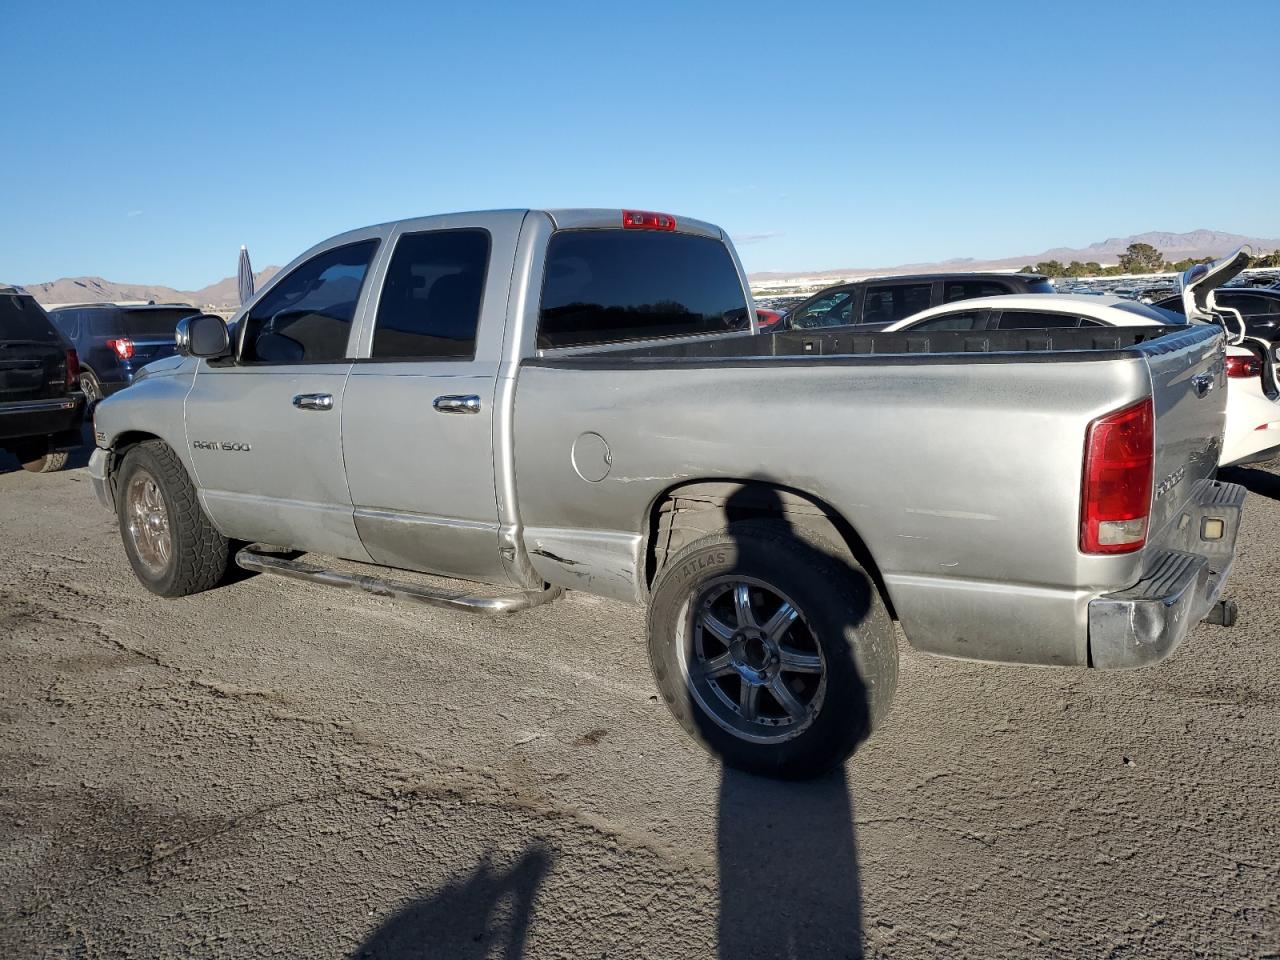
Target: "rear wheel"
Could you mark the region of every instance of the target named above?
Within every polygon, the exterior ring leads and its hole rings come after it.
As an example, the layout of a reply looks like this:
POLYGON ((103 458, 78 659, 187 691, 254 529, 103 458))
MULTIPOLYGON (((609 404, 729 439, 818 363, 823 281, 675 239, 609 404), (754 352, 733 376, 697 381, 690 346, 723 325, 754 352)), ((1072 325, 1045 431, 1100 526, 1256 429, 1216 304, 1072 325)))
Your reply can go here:
POLYGON ((69 452, 51 450, 48 441, 44 439, 24 441, 12 448, 12 452, 19 461, 24 470, 34 473, 47 473, 59 471, 65 468, 69 458, 69 452))
POLYGON ((79 384, 86 401, 86 408, 90 410, 103 399, 102 388, 95 374, 85 369, 79 376, 79 384))
POLYGON ((663 698, 686 731, 730 766, 770 776, 797 778, 815 776, 844 761, 888 713, 897 683, 897 647, 891 620, 873 584, 861 569, 822 544, 805 542, 773 525, 748 522, 691 543, 666 565, 655 583, 649 611, 649 649, 652 668, 663 698))
POLYGON ((118 519, 123 543, 132 568, 142 584, 156 594, 168 597, 184 596, 209 589, 225 578, 229 557, 229 542, 214 528, 199 503, 194 487, 175 452, 162 441, 147 441, 128 450, 116 483, 118 519))

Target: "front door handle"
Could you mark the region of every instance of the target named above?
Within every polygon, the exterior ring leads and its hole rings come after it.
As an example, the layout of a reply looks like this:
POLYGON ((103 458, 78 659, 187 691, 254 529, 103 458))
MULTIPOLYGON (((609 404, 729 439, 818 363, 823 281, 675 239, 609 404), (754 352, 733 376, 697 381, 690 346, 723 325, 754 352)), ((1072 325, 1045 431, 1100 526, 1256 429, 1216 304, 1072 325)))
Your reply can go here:
POLYGON ((475 414, 480 412, 481 404, 480 397, 476 395, 448 395, 435 398, 433 406, 438 413, 475 414))
POLYGON ((294 396, 292 402, 296 408, 308 410, 328 411, 333 409, 333 395, 324 393, 302 394, 294 396))

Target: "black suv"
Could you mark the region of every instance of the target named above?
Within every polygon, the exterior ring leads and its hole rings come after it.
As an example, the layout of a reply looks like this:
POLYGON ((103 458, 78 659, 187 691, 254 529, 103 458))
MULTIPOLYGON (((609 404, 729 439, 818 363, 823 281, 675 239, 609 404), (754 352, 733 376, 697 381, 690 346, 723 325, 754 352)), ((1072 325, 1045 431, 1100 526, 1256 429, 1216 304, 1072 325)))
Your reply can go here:
POLYGON ((198 314, 199 310, 187 304, 161 304, 98 303, 53 308, 49 314, 56 326, 77 350, 81 363, 80 385, 90 405, 129 385, 139 369, 147 363, 172 355, 175 351, 174 331, 178 320, 198 314))
POLYGON ((1048 278, 1037 274, 941 273, 935 274, 867 279, 834 286, 820 291, 788 312, 784 325, 793 329, 805 329, 856 324, 869 331, 882 329, 890 324, 932 307, 970 298, 1023 293, 1055 293, 1055 288, 1048 278))
POLYGON ((68 458, 67 450, 80 446, 85 407, 84 396, 77 390, 79 373, 76 352, 54 327, 43 309, 33 298, 17 287, 0 286, 0 446, 14 455, 25 469, 34 472, 50 472, 64 468, 68 458))

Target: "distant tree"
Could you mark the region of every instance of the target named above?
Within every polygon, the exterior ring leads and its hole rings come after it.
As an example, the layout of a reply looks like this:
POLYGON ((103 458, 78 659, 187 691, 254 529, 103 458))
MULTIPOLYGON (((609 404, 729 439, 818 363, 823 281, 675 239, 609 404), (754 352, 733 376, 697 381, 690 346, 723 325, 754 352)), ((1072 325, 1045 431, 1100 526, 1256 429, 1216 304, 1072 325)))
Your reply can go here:
POLYGON ((1090 275, 1086 265, 1076 260, 1072 260, 1065 269, 1066 276, 1073 277, 1080 277, 1090 275))
POLYGON ((1085 262, 1085 267, 1087 272, 1086 275, 1095 276, 1100 274, 1103 269, 1099 263, 1094 261, 1085 262))
POLYGON ((1166 263, 1166 269, 1170 272, 1181 273, 1198 263, 1207 263, 1212 262, 1212 258, 1207 257, 1198 259, 1192 258, 1185 258, 1176 262, 1166 263))
POLYGON ((1019 269, 1018 273, 1031 274, 1036 273, 1035 268, 1031 265, 1026 265, 1019 269))
POLYGON ((1065 275, 1065 269, 1061 263, 1055 259, 1051 261, 1043 261, 1036 264, 1035 272, 1050 277, 1061 277, 1065 275))
POLYGON ((1251 267, 1265 267, 1269 268, 1280 267, 1280 250, 1276 250, 1269 254, 1259 256, 1253 259, 1251 263, 1251 267))
POLYGON ((1165 262, 1163 254, 1150 244, 1140 243, 1134 243, 1129 245, 1125 253, 1120 256, 1119 265, 1124 273, 1137 274, 1159 272, 1164 269, 1165 262))

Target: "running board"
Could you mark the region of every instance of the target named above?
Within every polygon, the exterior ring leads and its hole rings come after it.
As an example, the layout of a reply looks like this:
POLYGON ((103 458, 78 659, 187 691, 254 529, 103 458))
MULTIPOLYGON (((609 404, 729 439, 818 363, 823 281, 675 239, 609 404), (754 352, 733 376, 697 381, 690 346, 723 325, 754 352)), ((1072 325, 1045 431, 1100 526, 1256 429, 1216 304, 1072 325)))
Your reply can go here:
POLYGON ((411 601, 486 617, 496 617, 529 609, 552 601, 563 593, 563 587, 548 586, 541 590, 527 590, 499 596, 483 596, 460 592, 435 590, 378 577, 349 574, 277 556, 270 556, 246 546, 235 554, 235 563, 246 570, 302 580, 340 588, 353 588, 381 597, 411 601))

